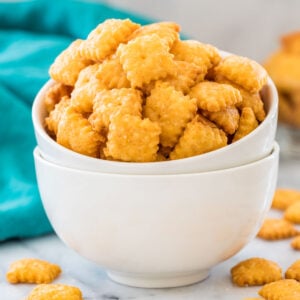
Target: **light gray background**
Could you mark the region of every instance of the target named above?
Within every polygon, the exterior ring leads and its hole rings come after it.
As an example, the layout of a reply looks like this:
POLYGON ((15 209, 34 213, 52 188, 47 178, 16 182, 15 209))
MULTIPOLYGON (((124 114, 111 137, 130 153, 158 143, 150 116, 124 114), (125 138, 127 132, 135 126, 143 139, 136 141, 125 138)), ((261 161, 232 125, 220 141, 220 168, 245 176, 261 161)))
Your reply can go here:
POLYGON ((277 48, 279 36, 289 31, 300 30, 300 0, 203 0, 103 0, 98 0, 115 6, 124 8, 158 20, 169 20, 178 22, 181 26, 183 32, 194 38, 207 43, 211 43, 221 49, 237 54, 247 56, 261 62, 266 58, 269 53, 277 48))

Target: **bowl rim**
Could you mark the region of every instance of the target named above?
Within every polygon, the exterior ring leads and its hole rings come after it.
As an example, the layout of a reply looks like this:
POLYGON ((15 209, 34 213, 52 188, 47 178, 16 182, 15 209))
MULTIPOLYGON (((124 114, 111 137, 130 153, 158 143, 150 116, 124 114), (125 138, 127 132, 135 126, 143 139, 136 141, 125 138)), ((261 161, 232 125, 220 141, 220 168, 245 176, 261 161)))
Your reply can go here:
MULTIPOLYGON (((246 136, 235 142, 218 149, 205 153, 190 157, 173 160, 149 162, 134 162, 112 161, 99 158, 90 157, 76 152, 67 148, 66 148, 59 144, 50 137, 43 125, 43 118, 39 112, 45 107, 43 101, 43 96, 48 89, 56 82, 52 79, 49 79, 42 87, 37 94, 33 102, 32 109, 32 120, 35 130, 39 136, 48 142, 52 146, 59 151, 68 155, 75 159, 79 159, 83 162, 92 163, 95 165, 99 165, 99 171, 101 171, 101 167, 107 167, 111 166, 123 168, 126 167, 132 167, 138 170, 149 167, 169 167, 175 166, 179 163, 187 162, 191 164, 194 162, 196 163, 200 158, 208 160, 210 159, 214 159, 214 156, 219 155, 229 150, 233 150, 243 143, 247 142, 257 131, 262 129, 268 125, 270 119, 277 118, 278 102, 278 94, 274 83, 268 75, 266 87, 264 88, 268 88, 268 93, 270 96, 271 102, 265 119, 261 122, 257 128, 256 128, 246 136)), ((224 57, 233 54, 220 50, 221 55, 224 57)))
POLYGON ((279 157, 280 147, 278 143, 275 140, 270 154, 266 156, 261 159, 245 164, 229 168, 220 169, 195 173, 189 173, 167 174, 129 174, 109 173, 105 173, 98 171, 89 170, 69 167, 65 166, 55 163, 49 161, 43 157, 38 146, 35 147, 33 153, 35 160, 41 161, 49 166, 74 172, 94 174, 111 177, 120 177, 122 178, 127 177, 132 179, 143 178, 164 178, 171 177, 169 178, 178 177, 182 178, 187 177, 189 178, 192 177, 204 176, 208 174, 213 175, 211 174, 226 173, 230 173, 237 170, 250 168, 270 160, 274 159, 274 157, 279 157))

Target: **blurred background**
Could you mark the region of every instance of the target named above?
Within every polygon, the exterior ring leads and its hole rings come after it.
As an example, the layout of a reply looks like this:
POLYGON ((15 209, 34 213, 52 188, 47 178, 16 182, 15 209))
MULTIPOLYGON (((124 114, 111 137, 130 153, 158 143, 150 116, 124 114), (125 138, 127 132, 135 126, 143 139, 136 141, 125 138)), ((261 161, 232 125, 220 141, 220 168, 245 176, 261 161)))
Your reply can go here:
POLYGON ((198 39, 203 42, 211 43, 223 50, 250 57, 261 62, 274 50, 278 47, 278 40, 279 36, 285 33, 296 30, 300 30, 300 0, 225 0, 221 1, 215 0, 128 0, 97 0, 100 2, 123 8, 157 20, 169 20, 178 22, 181 26, 183 32, 190 37, 198 39))

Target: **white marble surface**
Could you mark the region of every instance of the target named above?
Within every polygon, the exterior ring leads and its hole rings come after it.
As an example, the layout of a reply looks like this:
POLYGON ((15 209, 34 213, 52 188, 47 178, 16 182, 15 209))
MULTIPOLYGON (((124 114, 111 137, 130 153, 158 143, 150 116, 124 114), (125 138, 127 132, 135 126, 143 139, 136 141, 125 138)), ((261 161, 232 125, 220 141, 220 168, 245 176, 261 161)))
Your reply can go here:
MULTIPOLYGON (((209 278, 204 281, 197 284, 181 288, 163 289, 144 289, 127 287, 115 283, 108 279, 104 270, 95 264, 84 259, 68 248, 54 235, 50 235, 32 239, 16 240, 0 243, 0 300, 17 300, 24 299, 34 286, 29 284, 11 285, 6 282, 5 277, 6 272, 10 263, 18 259, 26 257, 35 257, 53 262, 58 264, 62 267, 63 273, 55 282, 63 283, 77 286, 81 289, 86 300, 111 299, 115 300, 130 299, 146 300, 148 299, 173 300, 182 299, 189 300, 208 299, 239 300, 249 297, 253 297, 257 295, 258 287, 239 288, 233 285, 230 278, 230 268, 238 262, 244 259, 255 256, 263 257, 276 261, 282 267, 283 271, 293 262, 300 257, 300 252, 294 250, 289 246, 290 240, 277 241, 271 242, 255 239, 240 252, 235 256, 212 269, 209 278)), ((281 158, 278 185, 287 187, 300 188, 300 160, 285 159, 281 158)), ((270 211, 271 216, 280 216, 280 212, 270 211)))

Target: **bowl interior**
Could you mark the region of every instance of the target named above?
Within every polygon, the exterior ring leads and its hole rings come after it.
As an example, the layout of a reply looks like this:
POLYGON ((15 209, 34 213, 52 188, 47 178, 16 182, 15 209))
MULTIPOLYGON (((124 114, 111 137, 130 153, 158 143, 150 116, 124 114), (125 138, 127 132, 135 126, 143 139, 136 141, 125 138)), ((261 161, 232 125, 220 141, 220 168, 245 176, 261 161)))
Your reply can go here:
POLYGON ((111 161, 89 157, 75 152, 64 147, 55 142, 48 134, 45 129, 44 120, 47 115, 43 99, 46 91, 50 86, 54 84, 53 80, 49 80, 40 91, 37 95, 33 103, 32 114, 36 137, 43 157, 50 161, 56 162, 69 167, 78 167, 87 170, 91 170, 112 173, 135 174, 172 174, 196 172, 200 172, 232 167, 233 166, 243 164, 264 157, 270 153, 275 136, 277 124, 277 118, 278 98, 276 89, 274 84, 269 77, 268 82, 261 92, 267 114, 265 120, 254 130, 248 135, 234 143, 210 152, 195 156, 171 161, 144 163, 131 163, 127 162, 111 161))

